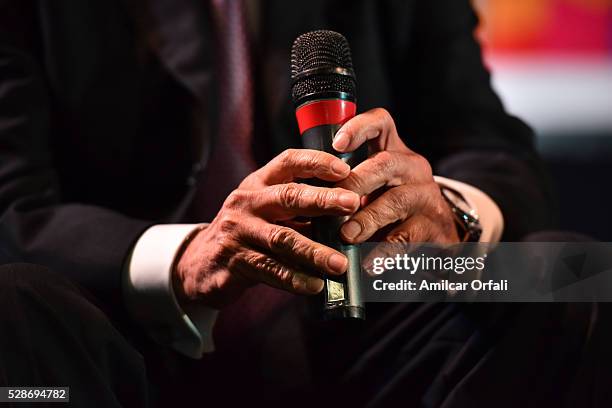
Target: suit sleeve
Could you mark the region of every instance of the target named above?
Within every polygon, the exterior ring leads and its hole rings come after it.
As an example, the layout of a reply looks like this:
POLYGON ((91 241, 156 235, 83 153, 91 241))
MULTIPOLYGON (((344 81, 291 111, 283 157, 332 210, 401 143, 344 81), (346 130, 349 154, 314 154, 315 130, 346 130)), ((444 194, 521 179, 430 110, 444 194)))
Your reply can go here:
POLYGON ((0 262, 18 261, 43 264, 69 276, 92 293, 106 311, 115 312, 121 305, 121 281, 122 265, 133 244, 150 223, 129 218, 110 210, 89 205, 63 201, 61 193, 61 185, 55 172, 50 146, 49 123, 50 117, 49 94, 41 68, 41 62, 33 55, 36 44, 34 24, 29 21, 27 16, 36 15, 32 10, 24 10, 26 3, 0 1, 0 262))
POLYGON ((400 65, 408 70, 401 73, 407 80, 401 94, 406 102, 398 119, 400 129, 404 129, 407 145, 412 146, 410 135, 418 135, 415 149, 431 160, 436 174, 467 183, 480 189, 492 198, 500 208, 505 219, 504 240, 516 240, 529 232, 551 227, 551 196, 544 171, 534 147, 534 135, 530 128, 520 120, 507 114, 490 84, 490 76, 482 61, 480 48, 473 35, 479 21, 468 0, 431 0, 416 3, 413 37, 409 52, 402 54, 400 65))

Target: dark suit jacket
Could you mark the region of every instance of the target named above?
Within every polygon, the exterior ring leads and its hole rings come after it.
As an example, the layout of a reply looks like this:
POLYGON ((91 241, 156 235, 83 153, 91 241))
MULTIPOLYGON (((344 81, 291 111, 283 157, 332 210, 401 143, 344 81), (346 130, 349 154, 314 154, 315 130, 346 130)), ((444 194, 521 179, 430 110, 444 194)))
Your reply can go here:
MULTIPOLYGON (((195 162, 205 164, 214 139, 215 93, 212 38, 206 0, 91 0, 0 0, 0 258, 41 263, 73 277, 108 305, 119 307, 122 266, 133 244, 150 223, 185 220, 183 209, 196 182, 195 162)), ((478 22, 467 0, 315 0, 303 1, 269 0, 261 1, 261 22, 253 50, 257 82, 256 153, 260 164, 289 146, 300 146, 289 91, 289 53, 292 42, 299 33, 322 28, 343 32, 351 44, 358 81, 359 110, 380 106, 390 110, 407 145, 430 160, 437 174, 465 181, 485 191, 500 205, 506 220, 506 240, 546 226, 549 219, 548 198, 533 146, 533 133, 521 121, 507 115, 491 88, 473 32, 478 22)))

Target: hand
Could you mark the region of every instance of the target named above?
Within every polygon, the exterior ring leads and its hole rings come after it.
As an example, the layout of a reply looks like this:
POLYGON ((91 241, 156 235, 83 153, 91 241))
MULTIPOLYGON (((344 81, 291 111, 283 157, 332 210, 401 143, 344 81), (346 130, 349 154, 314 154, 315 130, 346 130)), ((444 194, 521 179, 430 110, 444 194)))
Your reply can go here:
POLYGON ((367 143, 371 156, 353 169, 348 178, 338 183, 338 187, 353 191, 362 196, 362 208, 341 227, 342 238, 350 243, 362 243, 385 227, 392 229, 381 238, 388 242, 424 242, 447 243, 459 242, 452 212, 434 180, 429 162, 423 157, 410 150, 399 137, 393 119, 387 111, 379 108, 368 111, 349 120, 338 132, 332 145, 340 153, 355 151, 362 144, 367 143))
POLYGON ((278 224, 300 216, 318 216, 323 215, 346 216, 354 213, 359 205, 359 197, 356 193, 340 188, 326 188, 294 183, 295 179, 316 178, 334 183, 344 179, 349 175, 350 167, 341 160, 327 153, 306 149, 285 151, 259 170, 251 174, 228 197, 216 217, 209 226, 199 232, 188 245, 175 268, 174 286, 180 300, 200 300, 209 306, 220 307, 238 297, 247 287, 260 282, 298 294, 317 294, 323 287, 322 274, 340 275, 347 270, 348 260, 340 252, 310 240, 293 229, 278 224))

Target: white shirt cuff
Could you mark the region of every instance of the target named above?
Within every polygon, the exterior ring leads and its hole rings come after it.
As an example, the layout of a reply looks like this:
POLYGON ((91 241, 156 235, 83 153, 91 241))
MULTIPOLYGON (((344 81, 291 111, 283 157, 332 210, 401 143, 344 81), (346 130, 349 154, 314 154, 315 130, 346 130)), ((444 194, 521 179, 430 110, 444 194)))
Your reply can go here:
POLYGON ((497 243, 501 238, 504 227, 504 220, 501 211, 495 202, 486 194, 480 190, 468 184, 443 177, 438 176, 434 176, 435 182, 442 186, 446 186, 455 190, 463 195, 463 197, 471 208, 474 209, 476 215, 479 220, 482 230, 479 242, 488 243, 497 243))
POLYGON ((200 226, 192 224, 169 224, 152 226, 138 239, 128 262, 124 282, 125 301, 129 312, 136 321, 140 322, 154 339, 161 344, 169 345, 177 351, 192 358, 200 358, 203 353, 214 351, 212 331, 218 312, 214 309, 203 306, 194 307, 186 313, 179 304, 174 293, 172 283, 172 272, 179 252, 187 240, 200 226))

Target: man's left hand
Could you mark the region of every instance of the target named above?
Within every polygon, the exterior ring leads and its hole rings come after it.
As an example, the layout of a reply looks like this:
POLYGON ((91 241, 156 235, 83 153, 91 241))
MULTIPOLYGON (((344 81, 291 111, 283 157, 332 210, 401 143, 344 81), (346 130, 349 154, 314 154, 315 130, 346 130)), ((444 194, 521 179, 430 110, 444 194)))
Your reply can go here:
POLYGON ((455 243, 459 240, 452 212, 448 204, 442 196, 440 189, 434 180, 429 162, 422 156, 414 152, 406 146, 398 135, 395 124, 391 116, 385 109, 377 108, 356 116, 343 125, 335 137, 333 146, 337 151, 342 153, 354 151, 367 142, 370 155, 368 159, 354 168, 346 179, 337 184, 337 186, 358 193, 362 198, 362 208, 351 217, 341 228, 342 238, 349 243, 360 243, 366 241, 382 229, 391 229, 380 239, 390 242, 418 242, 455 243))

